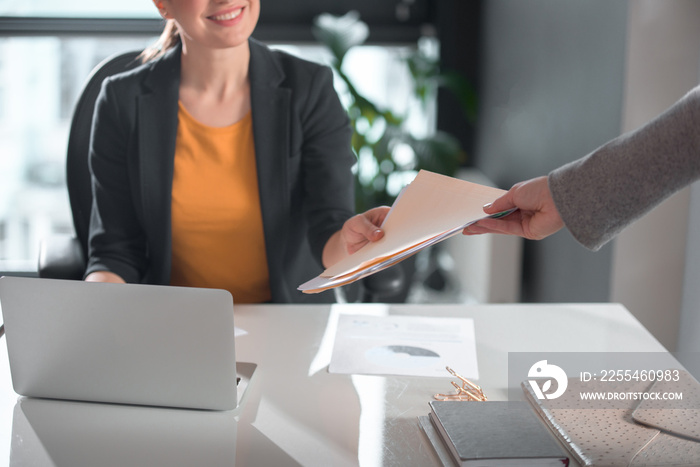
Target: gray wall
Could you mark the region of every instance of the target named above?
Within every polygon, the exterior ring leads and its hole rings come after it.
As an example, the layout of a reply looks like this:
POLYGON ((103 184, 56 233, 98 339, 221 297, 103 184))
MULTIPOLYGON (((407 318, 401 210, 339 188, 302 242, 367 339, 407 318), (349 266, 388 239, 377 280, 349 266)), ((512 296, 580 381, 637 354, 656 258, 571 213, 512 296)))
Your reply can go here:
MULTIPOLYGON (((602 144, 620 134, 624 76, 627 11, 627 0, 487 0, 483 4, 479 121, 476 132, 475 165, 502 188, 509 188, 513 183, 546 173, 559 165, 583 156, 602 144)), ((567 232, 563 231, 541 242, 526 242, 523 271, 523 300, 544 302, 561 301, 605 301, 609 299, 611 251, 609 246, 594 254, 577 244, 567 232)))
MULTIPOLYGON (((678 344, 678 351, 682 352, 693 353, 692 357, 697 363, 700 359, 698 357, 700 353, 700 287, 697 287, 700 283, 700 181, 691 186, 691 205, 689 219, 684 280, 682 307, 680 321, 680 332, 678 344)), ((694 375, 700 379, 700 367, 694 375)))
MULTIPOLYGON (((698 340, 699 308, 691 303, 693 294, 697 305, 698 263, 697 237, 688 219, 697 221, 698 205, 693 209, 689 187, 677 193, 621 233, 614 241, 610 300, 624 304, 670 351, 682 347, 679 339, 679 325, 688 342, 694 338, 687 331, 695 328, 694 340, 698 340), (685 314, 681 321, 681 309, 685 314)), ((700 3, 696 0, 676 0, 665 2, 654 0, 636 0, 629 3, 627 34, 627 72, 623 116, 623 131, 630 131, 643 125, 664 111, 698 83, 700 75, 700 3)))

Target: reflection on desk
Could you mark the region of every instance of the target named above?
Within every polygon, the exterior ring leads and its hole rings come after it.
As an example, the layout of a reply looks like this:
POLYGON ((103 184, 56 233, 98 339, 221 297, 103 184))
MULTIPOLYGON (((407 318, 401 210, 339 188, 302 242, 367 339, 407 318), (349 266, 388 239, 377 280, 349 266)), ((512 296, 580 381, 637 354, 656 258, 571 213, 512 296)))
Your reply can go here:
POLYGON ((129 406, 22 398, 15 405, 13 420, 10 465, 25 466, 155 466, 234 466, 236 449, 236 423, 235 412, 217 412, 129 406))

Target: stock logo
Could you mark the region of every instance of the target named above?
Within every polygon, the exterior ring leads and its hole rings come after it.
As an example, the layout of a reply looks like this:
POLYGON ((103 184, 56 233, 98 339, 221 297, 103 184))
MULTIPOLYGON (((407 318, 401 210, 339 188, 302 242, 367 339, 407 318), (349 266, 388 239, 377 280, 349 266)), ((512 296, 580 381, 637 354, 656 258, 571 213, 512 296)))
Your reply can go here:
POLYGON ((538 399, 555 399, 561 396, 566 390, 568 383, 568 378, 565 372, 559 366, 547 363, 547 360, 541 360, 532 365, 528 373, 528 378, 536 378, 528 381, 538 399), (552 380, 557 381, 556 390, 550 393, 549 392, 552 388, 552 380), (540 388, 539 381, 544 380, 543 384, 540 388))

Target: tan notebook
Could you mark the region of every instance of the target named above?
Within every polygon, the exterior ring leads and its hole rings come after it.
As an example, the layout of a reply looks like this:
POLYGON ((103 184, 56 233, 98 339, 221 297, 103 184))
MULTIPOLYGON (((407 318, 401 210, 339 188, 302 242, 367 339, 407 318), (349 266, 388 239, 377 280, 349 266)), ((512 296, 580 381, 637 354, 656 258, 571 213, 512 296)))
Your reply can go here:
POLYGON ((700 442, 700 383, 683 371, 679 381, 658 381, 653 383, 648 392, 658 394, 682 393, 682 399, 674 402, 670 408, 668 402, 650 399, 641 401, 637 406, 632 414, 633 420, 639 423, 700 442))
POLYGON ((540 400, 526 381, 522 384, 526 397, 538 414, 582 466, 700 466, 700 442, 697 437, 700 424, 700 384, 687 372, 679 370, 680 380, 664 383, 652 383, 648 381, 613 382, 582 382, 577 378, 570 378, 566 391, 560 398, 540 400), (664 409, 657 403, 651 403, 638 394, 658 392, 683 393, 683 400, 670 402, 664 401, 664 409), (587 392, 637 394, 622 400, 582 400, 580 392, 587 392))

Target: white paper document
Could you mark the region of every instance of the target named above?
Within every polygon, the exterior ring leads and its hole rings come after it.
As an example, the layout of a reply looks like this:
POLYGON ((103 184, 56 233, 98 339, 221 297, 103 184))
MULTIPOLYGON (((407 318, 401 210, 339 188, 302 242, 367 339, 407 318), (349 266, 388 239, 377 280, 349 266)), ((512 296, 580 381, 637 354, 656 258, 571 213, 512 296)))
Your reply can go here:
POLYGON ((413 316, 376 316, 341 314, 339 318, 335 341, 329 369, 330 373, 355 374, 374 374, 443 377, 450 376, 446 369, 447 365, 467 379, 478 379, 478 370, 473 319, 468 318, 419 317, 413 316))

